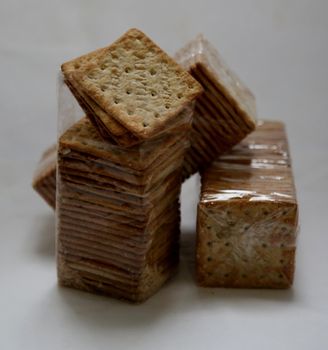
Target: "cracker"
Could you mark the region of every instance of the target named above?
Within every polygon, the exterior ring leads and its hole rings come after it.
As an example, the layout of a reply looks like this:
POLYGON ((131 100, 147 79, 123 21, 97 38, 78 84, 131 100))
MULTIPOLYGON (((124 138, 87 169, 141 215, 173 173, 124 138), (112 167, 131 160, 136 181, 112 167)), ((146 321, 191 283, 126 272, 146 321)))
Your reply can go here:
POLYGON ((296 238, 298 222, 298 211, 287 140, 283 124, 279 122, 265 122, 260 124, 254 132, 231 151, 215 161, 202 175, 201 199, 198 205, 196 259, 198 283, 203 286, 214 287, 277 288, 288 288, 292 285, 295 262, 296 238))
POLYGON ((202 91, 200 85, 144 34, 136 29, 131 29, 105 50, 93 54, 89 64, 81 63, 81 68, 77 71, 72 72, 72 76, 79 85, 81 91, 92 99, 103 110, 140 139, 148 139, 168 126, 169 122, 174 121, 177 114, 194 100, 202 91))

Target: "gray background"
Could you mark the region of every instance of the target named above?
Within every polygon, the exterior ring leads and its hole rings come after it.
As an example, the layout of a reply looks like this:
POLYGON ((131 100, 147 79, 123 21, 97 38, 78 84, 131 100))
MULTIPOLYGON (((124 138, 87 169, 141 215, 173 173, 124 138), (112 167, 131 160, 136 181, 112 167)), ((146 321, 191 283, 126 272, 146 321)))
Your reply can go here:
POLYGON ((0 212, 1 232, 0 255, 0 349, 173 349, 183 348, 231 349, 325 349, 328 345, 328 327, 327 220, 328 158, 327 154, 328 68, 328 1, 293 0, 159 1, 40 1, 2 0, 0 4, 0 103, 1 113, 0 136, 0 212), (222 290, 212 291, 196 288, 192 278, 192 252, 196 202, 198 194, 197 177, 192 178, 183 188, 183 238, 182 263, 178 276, 144 305, 132 306, 110 299, 70 290, 58 289, 56 285, 54 254, 54 217, 52 212, 30 188, 33 170, 42 150, 53 142, 56 136, 56 76, 61 62, 110 43, 133 25, 142 29, 171 54, 199 32, 203 32, 218 49, 229 64, 256 94, 259 117, 284 120, 287 124, 300 205, 301 230, 298 242, 297 269, 294 289, 287 291, 222 290))

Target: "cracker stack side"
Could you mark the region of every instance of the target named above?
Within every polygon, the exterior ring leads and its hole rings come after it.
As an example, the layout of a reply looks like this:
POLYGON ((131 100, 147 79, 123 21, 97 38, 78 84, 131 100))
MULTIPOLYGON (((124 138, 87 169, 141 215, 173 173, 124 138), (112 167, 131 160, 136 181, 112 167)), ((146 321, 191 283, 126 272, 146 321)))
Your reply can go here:
POLYGON ((191 135, 191 146, 186 155, 184 167, 184 179, 198 171, 204 169, 221 154, 229 150, 255 129, 256 108, 254 95, 228 67, 214 47, 201 35, 200 35, 176 53, 175 59, 201 84, 204 89, 204 93, 198 99, 196 104, 191 135))
MULTIPOLYGON (((119 146, 110 144, 101 139, 89 120, 83 119, 68 130, 59 140, 58 161, 58 181, 57 220, 57 255, 59 284, 66 286, 108 295, 134 302, 141 302, 157 291, 160 286, 175 272, 178 260, 179 226, 180 222, 179 207, 179 199, 183 158, 185 149, 188 145, 188 136, 187 131, 181 139, 182 125, 171 133, 173 144, 164 139, 128 149, 123 149, 119 146), (161 157, 162 166, 158 171, 157 157, 161 157), (159 148, 158 144, 166 145, 163 153, 163 147, 159 148)), ((190 124, 191 112, 185 113, 186 131, 190 124)))

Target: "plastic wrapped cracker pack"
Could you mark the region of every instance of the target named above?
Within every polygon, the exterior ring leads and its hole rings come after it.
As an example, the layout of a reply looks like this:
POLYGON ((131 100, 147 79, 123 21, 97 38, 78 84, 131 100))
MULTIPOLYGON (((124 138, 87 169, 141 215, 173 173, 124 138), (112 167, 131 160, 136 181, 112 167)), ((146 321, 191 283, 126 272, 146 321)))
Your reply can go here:
POLYGON ((96 293, 104 294, 133 302, 142 302, 157 291, 160 287, 176 270, 179 256, 180 210, 179 200, 184 156, 190 145, 189 137, 194 106, 193 101, 201 91, 198 83, 175 63, 167 60, 161 72, 157 71, 161 79, 156 80, 156 87, 173 93, 178 85, 177 95, 185 83, 189 82, 189 91, 180 97, 175 96, 171 106, 165 109, 165 102, 150 94, 139 96, 143 90, 137 85, 145 79, 156 66, 153 55, 159 53, 158 47, 141 45, 141 49, 134 47, 139 40, 149 42, 137 31, 133 30, 124 35, 116 44, 114 67, 107 62, 109 57, 113 58, 112 46, 105 50, 107 54, 105 62, 94 53, 86 65, 81 58, 72 61, 79 74, 70 75, 64 65, 64 75, 59 77, 59 137, 58 141, 56 215, 57 225, 57 260, 58 280, 61 285, 96 293), (97 85, 111 80, 111 71, 108 67, 124 69, 128 63, 126 53, 129 48, 136 62, 143 63, 143 69, 133 71, 133 77, 126 73, 112 90, 120 91, 131 83, 136 82, 130 94, 120 96, 120 102, 116 104, 107 93, 97 95, 97 85), (104 111, 112 117, 132 135, 138 140, 127 144, 121 140, 120 130, 104 119, 104 111), (83 93, 82 100, 67 82, 73 82, 83 93), (127 121, 126 111, 136 102, 135 112, 127 121), (134 123, 139 122, 140 116, 147 119, 142 129, 134 123), (143 58, 148 56, 147 49, 152 50, 150 63, 143 58), (93 76, 92 81, 99 80, 94 87, 87 76, 93 76), (149 114, 152 109, 157 113, 155 120, 149 114), (129 44, 120 47, 125 36, 129 44), (102 70, 102 66, 106 62, 110 65, 102 70), (82 73, 82 65, 87 71, 82 73), (76 108, 76 103, 83 109, 76 108), (92 72, 97 72, 95 77, 92 72))
POLYGON ((198 171, 203 169, 207 166, 221 154, 229 150, 254 130, 256 114, 255 98, 252 93, 235 74, 227 66, 222 58, 213 46, 201 35, 200 35, 180 50, 175 55, 176 60, 202 85, 204 92, 197 100, 194 113, 191 137, 191 146, 185 158, 184 171, 184 179, 198 171))
POLYGON ((201 198, 198 207, 196 257, 196 273, 198 282, 201 286, 214 287, 277 288, 287 288, 292 285, 295 265, 295 256, 298 221, 298 210, 286 135, 283 124, 279 122, 261 122, 253 133, 230 152, 217 159, 202 175, 201 198))
MULTIPOLYGON (((60 284, 89 291, 102 293, 136 302, 142 301, 155 292, 174 272, 178 261, 178 251, 180 216, 179 211, 179 200, 184 149, 189 146, 187 128, 184 138, 181 133, 182 127, 177 128, 175 142, 179 144, 179 148, 170 146, 164 147, 165 141, 146 143, 127 149, 112 145, 102 139, 88 119, 83 118, 66 131, 59 139, 58 153, 57 212, 57 245, 58 273, 60 284), (162 153, 161 162, 165 165, 158 170, 158 155, 162 153)), ((190 123, 191 112, 186 117, 186 128, 190 123)), ((175 137, 172 129, 169 136, 175 137)))

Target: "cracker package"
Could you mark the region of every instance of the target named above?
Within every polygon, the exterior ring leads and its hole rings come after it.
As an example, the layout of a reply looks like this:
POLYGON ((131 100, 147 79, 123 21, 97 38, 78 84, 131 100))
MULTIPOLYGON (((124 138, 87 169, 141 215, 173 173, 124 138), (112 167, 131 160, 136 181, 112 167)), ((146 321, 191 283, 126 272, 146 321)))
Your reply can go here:
POLYGON ((184 156, 189 144, 189 137, 194 100, 202 91, 201 86, 143 34, 136 30, 130 30, 111 46, 94 52, 63 65, 64 90, 68 87, 86 114, 84 118, 71 118, 69 104, 61 112, 60 119, 72 119, 72 123, 60 123, 63 127, 58 141, 57 218, 57 256, 58 278, 61 285, 111 296, 135 302, 143 301, 156 292, 160 287, 176 270, 179 254, 180 210, 179 199, 184 156))
POLYGON ((253 94, 231 70, 227 66, 215 48, 214 48, 201 34, 179 51, 174 58, 202 85, 204 92, 197 100, 193 120, 191 136, 191 146, 185 158, 184 171, 184 179, 198 171, 204 169, 221 154, 229 150, 254 130, 256 114, 255 98, 253 94))
POLYGON ((297 229, 298 225, 298 210, 286 134, 282 122, 261 122, 253 133, 231 151, 217 159, 202 175, 201 197, 198 207, 196 257, 197 280, 201 286, 214 287, 277 288, 287 288, 292 285, 294 272, 297 229))
POLYGON ((56 145, 53 145, 46 150, 45 150, 40 159, 34 172, 32 185, 34 189, 47 203, 51 207, 55 210, 56 194, 56 165, 57 149, 56 145))

